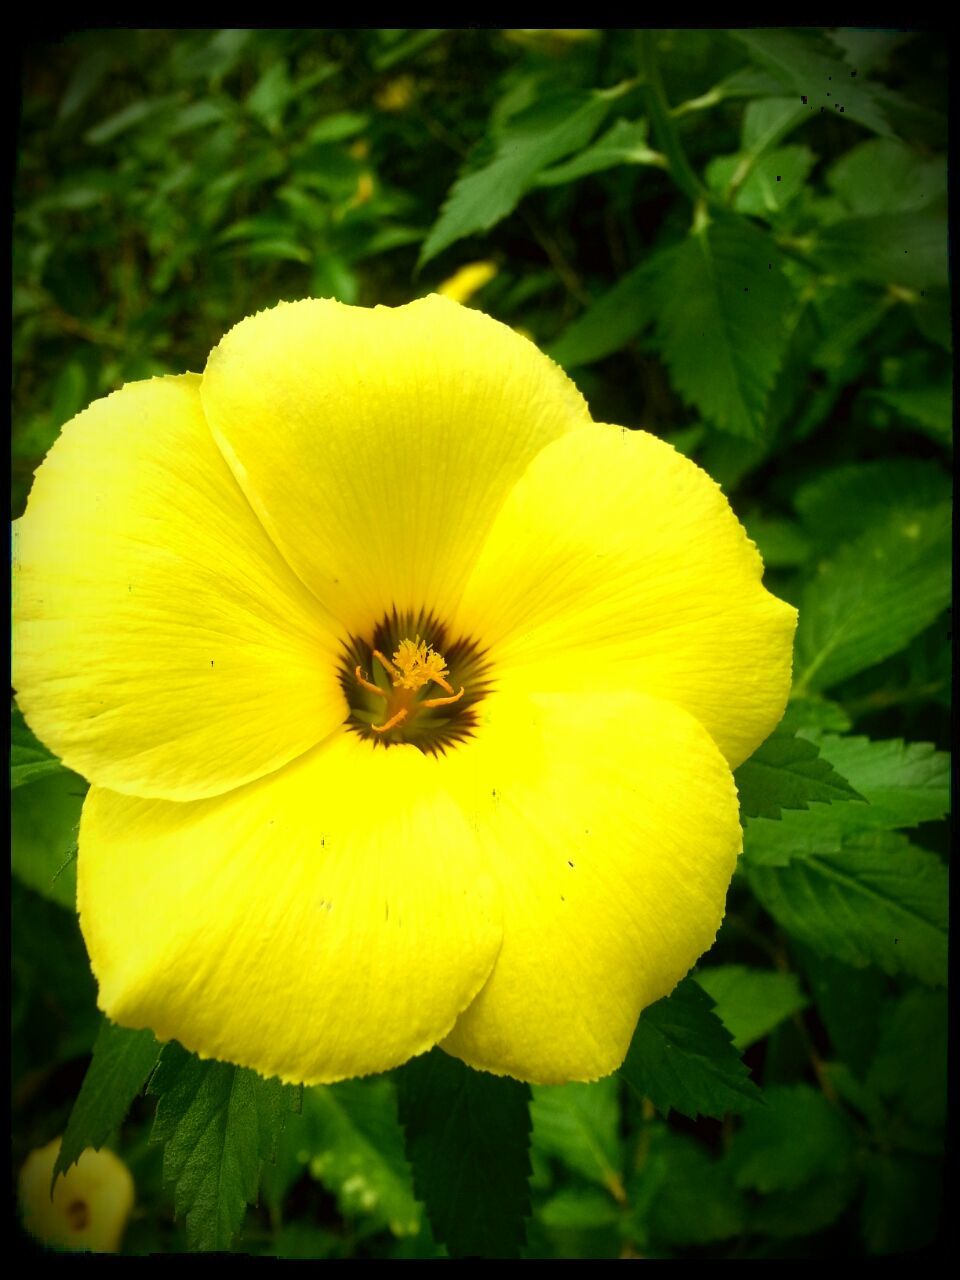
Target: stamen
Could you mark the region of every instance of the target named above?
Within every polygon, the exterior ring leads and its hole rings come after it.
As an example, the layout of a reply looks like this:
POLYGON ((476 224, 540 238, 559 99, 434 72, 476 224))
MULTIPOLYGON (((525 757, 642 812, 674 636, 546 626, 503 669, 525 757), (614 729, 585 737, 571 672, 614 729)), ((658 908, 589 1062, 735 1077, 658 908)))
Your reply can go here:
POLYGON ((395 686, 401 678, 401 674, 390 660, 377 649, 373 649, 373 656, 378 659, 381 664, 393 680, 395 686))
POLYGON ((371 725, 371 729, 375 732, 380 733, 384 733, 388 732, 406 719, 408 714, 407 709, 400 709, 382 725, 371 725))
POLYGON ((377 685, 365 678, 361 671, 361 667, 358 664, 355 669, 355 677, 358 683, 365 689, 370 692, 378 695, 386 700, 389 700, 389 695, 377 685))
MULTIPOLYGON (((457 702, 464 695, 464 687, 461 687, 458 693, 446 698, 438 698, 423 700, 418 704, 420 708, 432 708, 450 705, 457 702)), ((449 688, 451 687, 444 682, 444 687, 449 688)))

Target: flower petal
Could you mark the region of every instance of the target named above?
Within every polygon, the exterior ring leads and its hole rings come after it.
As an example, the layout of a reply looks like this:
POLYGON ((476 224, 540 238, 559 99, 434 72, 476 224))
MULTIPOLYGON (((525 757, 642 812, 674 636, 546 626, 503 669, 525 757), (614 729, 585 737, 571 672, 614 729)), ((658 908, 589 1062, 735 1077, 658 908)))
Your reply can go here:
POLYGON ((122 1025, 151 1028, 160 1039, 174 1038, 199 1055, 219 1057, 289 1081, 319 1083, 388 1069, 438 1042, 486 979, 501 944, 499 905, 475 836, 440 785, 439 762, 411 746, 381 747, 344 731, 272 776, 216 799, 189 804, 134 800, 94 787, 85 802, 79 840, 78 891, 80 918, 105 1014, 122 1025))
POLYGON ((239 323, 210 355, 201 392, 208 421, 241 486, 295 571, 351 632, 365 631, 392 609, 448 615, 500 505, 527 464, 547 442, 591 419, 580 394, 559 368, 508 327, 446 299, 431 296, 398 308, 358 308, 327 300, 308 300, 278 306, 239 323))
POLYGON ((483 634, 493 668, 540 690, 637 688, 685 708, 706 727, 733 768, 746 759, 780 721, 789 691, 796 610, 773 596, 761 585, 762 561, 717 485, 696 465, 650 434, 595 423, 544 448, 503 506, 467 586, 453 630, 483 634))
POLYGON ((118 1253, 124 1229, 134 1204, 135 1190, 129 1167, 108 1148, 83 1150, 76 1162, 54 1181, 53 1172, 62 1142, 59 1136, 43 1147, 32 1151, 20 1171, 19 1193, 24 1225, 29 1233, 47 1247, 98 1253, 118 1253))
POLYGON ((33 731, 73 769, 100 784, 127 793, 187 800, 217 794, 277 768, 314 745, 344 721, 348 709, 336 677, 336 643, 316 601, 290 571, 253 514, 209 434, 198 396, 199 376, 187 375, 134 383, 95 403, 68 424, 36 475, 26 512, 15 528, 14 681, 19 704, 33 731))
POLYGON ((687 712, 641 694, 597 695, 499 693, 483 702, 477 736, 449 755, 451 788, 480 835, 503 892, 503 945, 490 979, 441 1046, 475 1067, 544 1084, 599 1078, 621 1065, 641 1009, 669 992, 713 940, 722 918, 726 893, 741 845, 737 798, 729 769, 707 732, 687 712))

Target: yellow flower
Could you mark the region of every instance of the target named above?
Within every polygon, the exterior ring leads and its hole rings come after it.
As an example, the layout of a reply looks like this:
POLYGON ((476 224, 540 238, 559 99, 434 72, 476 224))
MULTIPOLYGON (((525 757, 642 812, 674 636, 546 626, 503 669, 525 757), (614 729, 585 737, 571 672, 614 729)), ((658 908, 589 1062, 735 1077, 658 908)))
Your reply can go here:
POLYGON ((460 303, 465 303, 497 274, 497 265, 490 261, 477 261, 463 266, 438 286, 437 293, 460 303))
POLYGON ((51 1178, 62 1139, 58 1138, 29 1155, 20 1173, 19 1194, 22 1218, 26 1230, 42 1243, 54 1248, 109 1253, 118 1251, 122 1235, 134 1201, 133 1181, 127 1166, 109 1150, 84 1149, 76 1163, 57 1179, 51 1196, 51 1178))
POLYGON ((368 171, 364 171, 359 174, 356 190, 349 203, 348 208, 354 208, 368 202, 372 197, 375 191, 375 185, 372 173, 368 171))
POLYGON ((73 418, 39 470, 16 539, 14 687, 28 723, 65 763, 91 780, 79 834, 78 910, 104 1012, 117 1022, 287 1080, 315 1083, 387 1069, 437 1044, 476 1067, 544 1083, 601 1077, 621 1063, 640 1010, 670 991, 715 937, 742 839, 731 772, 775 727, 788 695, 795 611, 762 588, 762 562, 714 481, 652 435, 594 423, 576 387, 529 342, 487 316, 434 296, 391 310, 307 299, 246 318, 214 349, 203 372, 130 384, 73 418))
POLYGON ((391 113, 400 113, 407 109, 414 99, 416 87, 414 78, 406 74, 390 80, 374 94, 374 102, 381 110, 391 113))

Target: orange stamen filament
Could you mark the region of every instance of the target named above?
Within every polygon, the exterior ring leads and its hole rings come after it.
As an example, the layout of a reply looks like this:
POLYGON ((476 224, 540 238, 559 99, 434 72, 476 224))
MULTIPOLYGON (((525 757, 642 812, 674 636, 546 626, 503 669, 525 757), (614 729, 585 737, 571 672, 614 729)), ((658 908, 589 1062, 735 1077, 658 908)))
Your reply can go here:
POLYGON ((370 725, 373 731, 379 733, 387 733, 406 719, 408 714, 407 709, 401 708, 382 725, 370 725))
POLYGON ((395 685, 401 678, 401 674, 393 663, 383 654, 378 649, 373 649, 373 655, 381 664, 390 676, 395 685))
MULTIPOLYGON (((422 708, 430 708, 450 705, 457 702, 464 695, 464 689, 462 686, 457 693, 449 697, 424 700, 418 705, 422 708)), ((449 688, 451 686, 447 685, 445 687, 449 688)))
POLYGON ((361 667, 358 664, 355 669, 355 677, 358 683, 366 690, 388 700, 389 696, 384 690, 374 683, 365 678, 361 671, 361 667))

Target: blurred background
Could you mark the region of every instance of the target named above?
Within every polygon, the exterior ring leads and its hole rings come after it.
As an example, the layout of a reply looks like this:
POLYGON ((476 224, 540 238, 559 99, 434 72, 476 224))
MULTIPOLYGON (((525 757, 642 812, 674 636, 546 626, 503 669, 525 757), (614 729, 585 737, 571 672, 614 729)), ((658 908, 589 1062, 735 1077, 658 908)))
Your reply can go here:
MULTIPOLYGON (((12 514, 21 514, 35 469, 69 417, 125 381, 203 368, 209 349, 240 319, 279 300, 321 295, 364 305, 399 304, 439 288, 521 330, 565 366, 600 419, 657 432, 717 478, 764 555, 770 589, 802 606, 794 727, 949 747, 949 526, 952 348, 946 226, 947 45, 940 32, 831 29, 797 32, 577 30, 84 30, 22 44, 13 237, 12 514), (860 657, 821 666, 817 632, 851 615, 866 637, 860 657)), ((810 931, 739 876, 705 985, 774 1105, 768 1125, 658 1114, 611 1081, 534 1093, 532 1256, 847 1256, 918 1248, 933 1239, 940 1204, 946 1008, 942 992, 811 941, 810 931), (751 988, 745 969, 774 979, 751 988)), ((62 1132, 98 1030, 94 988, 75 917, 72 856, 85 782, 63 770, 38 774, 14 791, 13 986, 13 1169, 62 1132)), ((309 1091, 236 1249, 293 1256, 432 1256, 437 1247, 413 1194, 389 1078, 309 1091)), ((137 1200, 122 1246, 129 1252, 184 1250, 187 1241, 149 1136, 153 1102, 141 1098, 112 1145, 133 1172, 137 1200)), ((941 861, 947 849, 943 802, 913 809, 914 845, 941 861)))

